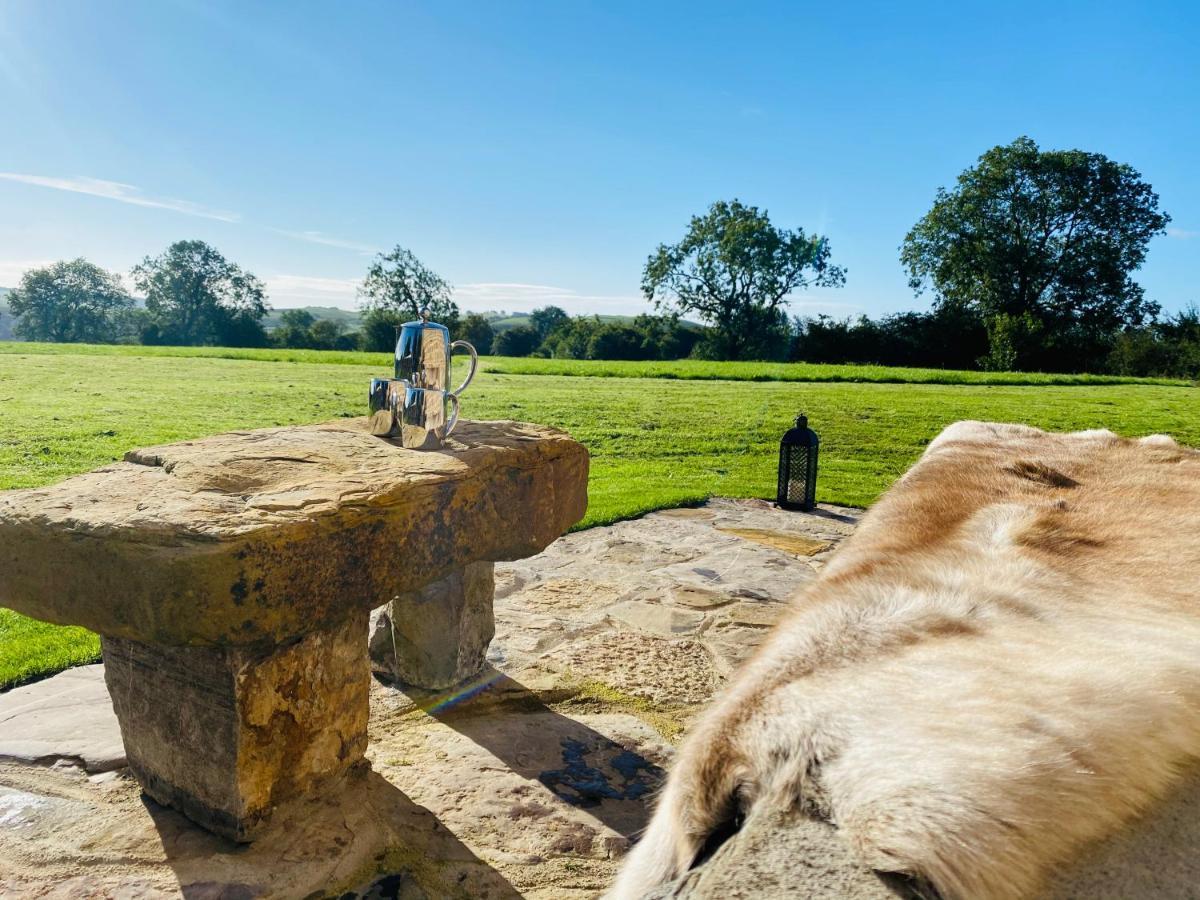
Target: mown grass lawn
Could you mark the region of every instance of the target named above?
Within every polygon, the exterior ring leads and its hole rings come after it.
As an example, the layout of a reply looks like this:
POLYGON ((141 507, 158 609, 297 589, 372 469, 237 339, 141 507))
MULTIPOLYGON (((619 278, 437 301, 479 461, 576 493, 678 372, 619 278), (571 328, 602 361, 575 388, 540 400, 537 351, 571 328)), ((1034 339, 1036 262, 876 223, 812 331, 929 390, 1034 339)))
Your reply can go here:
POLYGON ((695 360, 663 361, 619 361, 522 358, 497 358, 488 359, 489 371, 512 374, 615 378, 643 378, 705 380, 940 384, 963 385, 1095 385, 1118 384, 1185 385, 1189 382, 1166 378, 1140 378, 1112 375, 966 371, 930 368, 908 368, 861 364, 830 364, 708 361, 695 360))
MULTIPOLYGON (((504 374, 700 380, 955 384, 1072 385, 1141 384, 1176 386, 1195 383, 1167 378, 1143 378, 1115 375, 989 372, 925 368, 910 368, 860 364, 826 364, 681 360, 675 361, 616 361, 494 357, 483 357, 480 370, 504 374)), ((112 345, 43 344, 0 341, 0 354, 28 355, 33 354, 122 356, 186 358, 212 358, 266 362, 293 362, 372 366, 390 370, 392 354, 348 351, 206 347, 167 347, 112 345)))
MULTIPOLYGON (((712 496, 771 497, 778 440, 797 412, 804 410, 822 439, 819 499, 850 505, 868 505, 916 458, 926 443, 948 423, 965 418, 1017 421, 1057 430, 1106 427, 1128 436, 1168 431, 1187 444, 1200 445, 1200 389, 1180 383, 1053 384, 945 383, 755 380, 754 364, 732 364, 735 380, 709 380, 708 376, 669 377, 669 364, 656 364, 656 377, 580 377, 551 373, 578 365, 553 361, 490 360, 463 398, 466 417, 528 420, 565 428, 587 445, 592 455, 589 509, 583 527, 712 496), (530 365, 541 374, 512 374, 514 362, 530 365)), ((0 344, 0 489, 46 484, 119 458, 132 447, 189 438, 231 429, 318 421, 364 413, 366 380, 389 369, 387 354, 321 354, 310 351, 239 351, 71 347, 0 344)), ((95 656, 94 638, 62 634, 6 612, 0 622, 0 686, 95 656)), ((933 370, 889 370, 894 378, 933 370)))
POLYGON ((100 643, 97 635, 79 627, 62 627, 31 619, 7 609, 0 608, 0 689, 77 665, 97 661, 100 657, 100 643))

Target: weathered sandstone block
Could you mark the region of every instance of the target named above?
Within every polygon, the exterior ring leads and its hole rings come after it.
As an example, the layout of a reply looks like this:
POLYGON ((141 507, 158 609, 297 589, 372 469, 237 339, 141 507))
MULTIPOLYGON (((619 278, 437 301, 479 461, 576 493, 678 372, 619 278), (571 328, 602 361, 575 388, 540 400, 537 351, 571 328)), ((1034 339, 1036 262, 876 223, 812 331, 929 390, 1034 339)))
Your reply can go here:
POLYGON ((462 423, 444 452, 415 452, 365 432, 365 418, 320 425, 237 432, 128 453, 126 460, 45 488, 0 493, 0 604, 51 622, 83 625, 103 634, 162 644, 243 644, 290 641, 312 630, 338 626, 354 608, 368 610, 477 561, 514 560, 538 553, 581 518, 586 508, 587 451, 563 431, 513 422, 462 423))
POLYGON ((340 630, 316 632, 271 652, 240 647, 210 648, 155 646, 120 638, 102 637, 106 681, 119 722, 129 764, 147 794, 220 834, 241 842, 253 838, 278 802, 307 793, 338 776, 362 758, 366 748, 370 673, 366 658, 366 614, 358 611, 340 630))
POLYGON ((471 678, 483 668, 488 646, 495 633, 493 609, 494 563, 485 562, 471 564, 417 591, 406 593, 392 600, 378 620, 371 647, 373 669, 408 684, 431 689, 447 688, 471 678))
POLYGON ((0 493, 0 604, 43 620, 88 626, 102 635, 107 679, 131 767, 147 793, 227 837, 246 841, 261 829, 274 804, 333 779, 361 758, 367 743, 367 612, 394 597, 407 598, 397 607, 407 675, 416 683, 441 686, 478 671, 491 636, 491 562, 535 555, 581 517, 586 509, 587 451, 560 431, 512 422, 463 423, 445 450, 421 454, 368 434, 364 420, 234 433, 128 453, 126 460, 48 488, 0 493))

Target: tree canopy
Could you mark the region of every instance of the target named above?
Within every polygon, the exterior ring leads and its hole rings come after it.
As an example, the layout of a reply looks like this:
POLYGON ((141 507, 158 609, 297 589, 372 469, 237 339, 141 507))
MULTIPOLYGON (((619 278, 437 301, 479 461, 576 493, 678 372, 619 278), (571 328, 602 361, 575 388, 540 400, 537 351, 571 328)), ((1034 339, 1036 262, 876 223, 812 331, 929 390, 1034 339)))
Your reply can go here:
POLYGON ((763 337, 771 335, 769 344, 776 345, 775 334, 787 322, 780 309, 791 293, 809 287, 837 287, 845 284, 845 270, 830 263, 830 244, 824 236, 806 235, 803 229, 787 230, 773 226, 766 212, 736 200, 715 202, 704 216, 694 216, 682 241, 673 245, 662 244, 647 260, 641 285, 644 295, 662 309, 694 314, 712 327, 713 354, 728 359, 762 358, 766 353, 763 337))
POLYGON ((533 353, 539 345, 538 335, 535 329, 527 325, 523 325, 510 328, 500 332, 495 336, 492 347, 492 353, 501 356, 527 356, 533 353))
POLYGON ((460 321, 458 328, 454 334, 455 339, 462 339, 472 344, 480 355, 487 355, 491 353, 496 331, 486 317, 478 313, 470 313, 460 321))
POLYGON ((115 340, 121 332, 125 314, 133 305, 133 300, 123 286, 119 276, 80 258, 25 272, 18 288, 8 294, 7 301, 11 313, 18 318, 13 332, 25 340, 63 342, 105 342, 115 340))
POLYGON ((560 324, 567 322, 570 318, 566 311, 556 306, 552 305, 535 309, 529 314, 529 324, 537 333, 540 341, 544 341, 560 324))
POLYGON ((280 325, 270 335, 272 343, 282 347, 324 350, 337 350, 354 349, 358 346, 359 338, 358 334, 345 334, 342 323, 324 318, 319 319, 306 309, 287 309, 280 314, 280 325))
POLYGON ((1159 311, 1129 275, 1143 263, 1150 238, 1163 232, 1170 218, 1158 209, 1159 197, 1134 169, 1099 154, 1077 150, 1042 151, 1032 139, 1023 136, 1008 145, 994 147, 958 177, 954 191, 938 190, 932 209, 907 233, 899 254, 917 294, 931 286, 937 304, 972 308, 985 322, 991 343, 987 364, 1001 368, 1033 366, 1075 369, 1088 361, 1071 359, 1120 328, 1140 325, 1159 311))
POLYGON ((378 254, 368 269, 365 279, 359 290, 361 307, 368 312, 379 310, 397 313, 407 317, 409 321, 418 318, 422 309, 428 309, 432 320, 453 328, 458 321, 459 310, 452 298, 450 285, 425 265, 409 250, 397 245, 392 251, 378 254))
POLYGON ((260 321, 268 310, 264 286, 260 280, 229 261, 213 247, 201 240, 176 241, 157 257, 148 257, 132 270, 135 283, 145 295, 146 308, 152 320, 142 337, 148 343, 195 345, 261 346, 268 343, 260 321))

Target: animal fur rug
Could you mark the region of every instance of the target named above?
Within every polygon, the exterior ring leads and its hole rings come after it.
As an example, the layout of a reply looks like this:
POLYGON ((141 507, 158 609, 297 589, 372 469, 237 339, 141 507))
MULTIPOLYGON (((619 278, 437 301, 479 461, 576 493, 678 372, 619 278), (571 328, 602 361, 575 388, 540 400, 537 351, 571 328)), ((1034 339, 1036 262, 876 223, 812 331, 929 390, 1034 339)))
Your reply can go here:
POLYGON ((754 658, 747 662, 685 740, 646 834, 630 855, 609 896, 635 899, 685 873, 751 814, 797 807, 832 822, 863 864, 903 875, 949 899, 1034 897, 1050 872, 1089 843, 1119 830, 1167 793, 1200 754, 1200 455, 1161 435, 1127 441, 1105 430, 1055 435, 1024 426, 962 422, 947 428, 875 507, 754 658))

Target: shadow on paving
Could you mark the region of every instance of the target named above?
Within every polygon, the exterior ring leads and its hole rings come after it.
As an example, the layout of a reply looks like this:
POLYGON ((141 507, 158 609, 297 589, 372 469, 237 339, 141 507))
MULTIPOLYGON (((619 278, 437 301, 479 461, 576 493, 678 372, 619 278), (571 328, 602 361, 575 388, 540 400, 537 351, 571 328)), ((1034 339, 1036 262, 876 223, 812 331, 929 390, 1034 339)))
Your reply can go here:
POLYGON ((856 525, 860 522, 861 516, 857 517, 836 512, 818 507, 806 511, 806 514, 814 517, 828 519, 847 524, 856 525))
POLYGON ((332 786, 321 799, 280 806, 268 831, 251 845, 239 845, 198 828, 180 814, 142 797, 161 839, 165 860, 177 876, 185 900, 252 900, 264 896, 335 896, 342 900, 438 900, 455 897, 519 900, 521 894, 497 871, 480 859, 427 809, 414 802, 374 770, 368 769, 348 775, 344 784, 332 786), (352 889, 335 895, 326 892, 343 887, 356 872, 364 880, 352 889), (330 844, 338 848, 331 857, 330 844))
POLYGON ((493 669, 482 676, 491 681, 487 691, 501 698, 499 709, 519 713, 525 723, 519 740, 513 741, 489 726, 491 719, 469 703, 430 712, 439 721, 493 754, 515 773, 541 783, 562 801, 581 810, 630 840, 641 834, 649 819, 650 800, 665 778, 664 769, 632 750, 585 725, 546 706, 532 690, 493 669))

